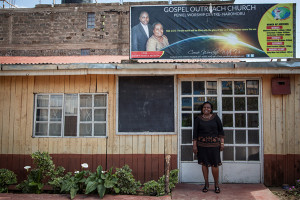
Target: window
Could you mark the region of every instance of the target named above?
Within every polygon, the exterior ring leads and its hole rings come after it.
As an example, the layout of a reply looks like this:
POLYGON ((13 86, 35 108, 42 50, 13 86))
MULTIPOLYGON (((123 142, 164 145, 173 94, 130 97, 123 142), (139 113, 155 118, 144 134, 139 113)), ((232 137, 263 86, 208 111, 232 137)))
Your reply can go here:
POLYGON ((81 49, 81 54, 82 56, 89 55, 90 55, 90 49, 81 49))
POLYGON ((34 117, 35 121, 34 126, 34 136, 37 137, 97 137, 106 136, 107 128, 107 95, 98 93, 96 94, 35 94, 35 100, 34 117))
POLYGON ((90 29, 95 28, 95 13, 94 12, 90 12, 88 13, 87 14, 87 28, 92 28, 90 29))
POLYGON ((174 91, 174 76, 120 76, 118 79, 118 89, 117 104, 118 110, 116 127, 119 134, 174 134, 175 130, 174 91))

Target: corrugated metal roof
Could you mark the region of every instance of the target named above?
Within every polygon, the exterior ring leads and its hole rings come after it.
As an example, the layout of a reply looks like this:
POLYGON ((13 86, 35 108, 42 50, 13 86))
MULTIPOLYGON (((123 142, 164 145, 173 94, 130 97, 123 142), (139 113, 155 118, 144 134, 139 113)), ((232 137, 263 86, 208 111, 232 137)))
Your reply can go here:
POLYGON ((192 59, 186 60, 160 60, 148 59, 130 60, 128 56, 101 55, 102 56, 49 56, 37 57, 15 56, 0 56, 0 64, 63 64, 86 63, 100 63, 104 64, 109 63, 132 63, 130 62, 137 63, 220 63, 237 62, 241 61, 237 59, 200 59, 190 60, 192 59))
POLYGON ((1 57, 0 58, 0 64, 62 64, 83 63, 121 63, 122 60, 128 60, 128 56, 55 56, 39 57, 35 57, 15 56, 3 56, 1 57))

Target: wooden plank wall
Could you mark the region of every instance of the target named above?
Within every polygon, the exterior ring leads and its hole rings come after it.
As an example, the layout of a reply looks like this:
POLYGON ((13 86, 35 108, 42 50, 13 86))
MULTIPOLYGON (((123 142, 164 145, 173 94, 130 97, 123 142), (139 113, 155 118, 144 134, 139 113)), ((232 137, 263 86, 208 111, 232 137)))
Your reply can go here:
POLYGON ((291 94, 287 95, 272 95, 271 86, 271 79, 278 76, 271 75, 267 75, 263 77, 263 125, 264 147, 264 174, 265 184, 268 185, 280 186, 284 183, 295 184, 295 180, 300 178, 300 111, 300 75, 286 75, 281 77, 290 77, 291 94))
POLYGON ((70 171, 76 170, 80 169, 80 163, 87 162, 91 165, 94 171, 99 164, 105 167, 121 167, 125 164, 129 164, 134 170, 134 174, 139 177, 142 182, 156 178, 163 174, 164 166, 164 156, 168 154, 172 154, 172 168, 177 168, 177 135, 122 136, 116 135, 115 125, 116 119, 116 77, 113 75, 80 75, 68 76, 36 76, 0 77, 0 157, 1 167, 9 167, 14 166, 14 170, 22 175, 24 164, 30 165, 31 163, 29 155, 37 151, 42 151, 49 152, 52 156, 56 164, 63 165, 70 171), (108 94, 108 138, 32 138, 33 127, 34 93, 94 93, 96 92, 108 94))

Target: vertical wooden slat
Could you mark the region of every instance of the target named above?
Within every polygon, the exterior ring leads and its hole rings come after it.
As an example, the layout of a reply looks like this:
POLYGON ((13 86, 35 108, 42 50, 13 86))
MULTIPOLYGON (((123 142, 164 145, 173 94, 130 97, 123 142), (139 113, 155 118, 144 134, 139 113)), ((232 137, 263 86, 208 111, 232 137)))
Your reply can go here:
POLYGON ((138 145, 137 149, 138 153, 137 158, 138 166, 137 175, 137 179, 143 181, 141 182, 145 182, 145 163, 146 141, 146 136, 142 135, 139 135, 138 138, 138 145))
POLYGON ((110 83, 111 78, 110 77, 114 75, 103 75, 102 79, 103 77, 102 86, 103 84, 102 91, 103 92, 114 92, 116 91, 115 80, 115 76, 114 79, 113 90, 110 90, 113 88, 110 88, 111 81, 110 83))
POLYGON ((274 95, 275 101, 275 111, 276 119, 275 123, 276 135, 276 148, 277 154, 284 154, 284 144, 283 129, 282 131, 283 125, 283 117, 282 106, 283 102, 282 101, 282 95, 276 95, 276 98, 274 95))
POLYGON ((271 126, 271 125, 272 120, 274 123, 274 118, 270 118, 275 116, 270 113, 275 110, 271 110, 271 76, 264 76, 263 79, 262 88, 263 110, 263 127, 264 147, 264 154, 273 154, 277 152, 274 152, 276 140, 274 126, 271 126), (272 127, 272 131, 271 128, 271 127, 272 127))
POLYGON ((57 88, 55 86, 56 80, 57 82, 56 77, 59 77, 57 76, 49 76, 49 88, 48 92, 45 93, 56 93, 57 88))
POLYGON ((97 91, 96 92, 97 80, 97 75, 91 75, 90 79, 89 92, 92 93, 96 93, 97 91))
POLYGON ((15 95, 16 85, 16 77, 12 77, 11 80, 10 85, 11 83, 10 92, 10 100, 9 105, 10 103, 9 116, 9 122, 8 139, 8 154, 12 154, 13 152, 13 146, 14 140, 13 142, 14 136, 13 137, 14 131, 14 126, 15 108, 15 103, 16 99, 15 95))
POLYGON ((145 169, 144 167, 145 171, 145 180, 146 182, 151 180, 152 172, 152 162, 151 157, 152 151, 151 147, 152 149, 151 140, 152 140, 151 137, 153 136, 149 135, 147 137, 146 135, 145 152, 145 169))
POLYGON ((22 89, 22 78, 23 77, 19 76, 17 78, 16 76, 16 81, 15 98, 15 104, 13 105, 15 108, 14 120, 13 127, 14 125, 13 140, 13 154, 21 154, 21 147, 23 142, 21 139, 21 132, 20 134, 21 128, 21 117, 22 105, 21 101, 22 89))
MULTIPOLYGON (((21 116, 20 133, 21 131, 20 137, 21 143, 20 150, 22 155, 25 155, 26 153, 26 144, 25 146, 26 140, 26 129, 27 111, 27 96, 28 78, 24 76, 23 78, 22 76, 22 80, 21 103, 21 116)), ((32 101, 31 103, 33 103, 32 101)))
MULTIPOLYGON (((269 119, 271 123, 270 130, 271 134, 270 136, 274 138, 275 138, 274 144, 271 143, 271 153, 276 154, 274 155, 276 156, 272 157, 271 164, 271 171, 272 183, 276 182, 277 179, 278 181, 278 174, 277 172, 279 167, 277 165, 277 154, 281 151, 277 151, 277 147, 278 143, 277 141, 278 139, 277 134, 276 123, 279 123, 277 119, 278 116, 275 114, 279 114, 276 111, 276 100, 278 101, 276 97, 271 94, 270 97, 271 102, 270 100, 271 108, 270 106, 271 111, 270 114, 269 119)), ((268 137, 267 140, 265 140, 271 142, 268 137)), ((271 80, 270 81, 271 83, 271 80)))
POLYGON ((91 77, 91 75, 85 75, 84 78, 85 76, 84 90, 85 93, 89 93, 90 89, 91 77))
POLYGON ((158 155, 159 151, 159 145, 158 147, 159 141, 159 137, 158 135, 155 135, 151 136, 151 153, 152 157, 151 162, 151 176, 153 180, 158 180, 159 174, 159 170, 158 172, 159 166, 159 159, 158 155))
MULTIPOLYGON (((295 117, 295 125, 294 129, 295 137, 295 154, 300 154, 300 120, 300 86, 300 75, 296 75, 295 78, 295 112, 294 119, 295 117)), ((297 166, 299 166, 298 164, 297 166)))
POLYGON ((97 74, 96 76, 97 84, 96 83, 97 92, 100 92, 98 93, 103 92, 103 88, 102 90, 103 86, 103 76, 105 75, 101 75, 97 74))
POLYGON ((27 92, 27 106, 26 111, 27 109, 26 116, 26 137, 25 142, 26 140, 25 146, 26 150, 25 152, 26 154, 30 154, 36 151, 37 149, 37 147, 36 138, 32 138, 33 131, 32 126, 34 118, 33 114, 34 104, 34 94, 35 78, 31 76, 28 77, 27 92))
POLYGON ((133 139, 131 135, 127 136, 125 138, 125 164, 129 165, 132 170, 132 165, 133 159, 132 161, 133 145, 133 139))
POLYGON ((295 112, 294 119, 295 117, 294 129, 295 147, 295 164, 293 165, 297 166, 295 168, 295 177, 298 179, 300 176, 300 136, 300 113, 300 75, 298 74, 299 75, 295 75, 295 112))
POLYGON ((294 126, 295 120, 294 116, 295 116, 295 76, 291 74, 290 79, 291 95, 284 95, 284 102, 285 126, 285 132, 284 130, 285 140, 286 153, 287 159, 285 164, 285 168, 284 175, 285 173, 285 178, 284 182, 286 183, 290 183, 292 178, 293 179, 295 174, 294 167, 294 163, 295 159, 294 155, 295 151, 295 131, 294 126))
POLYGON ((135 178, 136 180, 138 176, 138 157, 137 159, 138 151, 138 137, 139 136, 136 135, 132 136, 132 172, 135 178))
MULTIPOLYGON (((3 125, 3 120, 5 116, 3 116, 4 112, 4 108, 5 104, 4 106, 5 98, 4 100, 5 94, 5 80, 4 76, 1 76, 0 79, 0 143, 2 147, 2 141, 4 136, 3 135, 3 130, 4 132, 3 128, 4 124, 3 125)), ((0 148, 0 152, 2 155, 2 148, 0 148)))
POLYGON ((120 166, 123 166, 125 163, 125 156, 124 158, 125 151, 126 139, 125 141, 126 136, 119 136, 119 142, 120 158, 120 163, 119 161, 120 166))
POLYGON ((158 168, 159 176, 160 177, 164 174, 165 168, 165 157, 164 146, 165 138, 164 140, 165 136, 164 135, 160 135, 158 141, 159 139, 158 144, 158 148, 159 160, 159 164, 158 168))

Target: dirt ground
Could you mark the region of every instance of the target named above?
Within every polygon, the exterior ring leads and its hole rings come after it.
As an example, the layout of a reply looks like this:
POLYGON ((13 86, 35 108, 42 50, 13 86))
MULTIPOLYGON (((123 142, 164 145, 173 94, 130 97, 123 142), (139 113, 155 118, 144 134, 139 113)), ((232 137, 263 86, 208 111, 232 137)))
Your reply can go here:
POLYGON ((269 190, 274 194, 281 200, 300 200, 300 197, 299 196, 295 196, 287 194, 282 188, 278 187, 269 187, 269 190))

